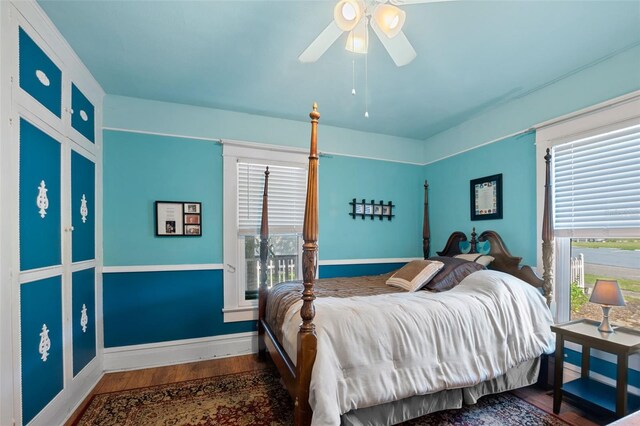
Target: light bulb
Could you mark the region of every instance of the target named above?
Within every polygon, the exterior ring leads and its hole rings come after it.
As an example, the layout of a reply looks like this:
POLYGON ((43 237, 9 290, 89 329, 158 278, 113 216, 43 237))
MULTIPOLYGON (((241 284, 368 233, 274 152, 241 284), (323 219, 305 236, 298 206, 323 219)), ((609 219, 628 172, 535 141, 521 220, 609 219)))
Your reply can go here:
POLYGON ((355 88, 353 88, 351 93, 354 97, 356 95, 356 91, 355 88))
POLYGON ((364 113, 365 118, 369 118, 369 115, 368 111, 365 111, 365 115, 364 113))

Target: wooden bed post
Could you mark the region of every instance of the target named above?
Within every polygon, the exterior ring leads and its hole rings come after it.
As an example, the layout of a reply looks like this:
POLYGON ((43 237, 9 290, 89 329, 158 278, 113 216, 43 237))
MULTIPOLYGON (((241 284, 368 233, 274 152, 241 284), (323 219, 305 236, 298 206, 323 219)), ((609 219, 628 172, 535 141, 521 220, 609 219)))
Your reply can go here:
POLYGON ((303 304, 300 312, 302 319, 297 338, 296 389, 294 416, 296 425, 307 425, 311 423, 312 411, 309 402, 309 392, 312 370, 316 355, 317 343, 317 338, 313 321, 315 314, 314 302, 315 297, 313 289, 317 267, 318 209, 318 194, 317 190, 318 172, 317 126, 320 115, 317 110, 317 104, 313 103, 313 110, 310 114, 312 127, 311 135, 306 202, 305 209, 303 231, 304 242, 302 263, 303 269, 303 281, 304 289, 302 293, 303 304))
POLYGON ((552 228, 553 212, 551 188, 551 181, 550 162, 552 157, 549 148, 547 148, 545 158, 544 156, 546 170, 545 181, 544 205, 542 231, 542 249, 544 292, 549 306, 552 300, 554 288, 554 234, 552 228))
POLYGON ((425 180, 424 187, 424 202, 423 225, 423 255, 424 259, 428 258, 430 254, 430 230, 428 210, 428 189, 429 185, 427 180, 425 180))
POLYGON ((264 173, 265 175, 260 233, 260 265, 259 288, 259 308, 258 331, 259 352, 258 353, 260 359, 264 359, 266 354, 265 335, 264 337, 265 329, 261 320, 265 317, 266 302, 268 289, 267 288, 267 269, 268 247, 268 240, 269 236, 268 229, 268 191, 269 167, 267 166, 264 173))

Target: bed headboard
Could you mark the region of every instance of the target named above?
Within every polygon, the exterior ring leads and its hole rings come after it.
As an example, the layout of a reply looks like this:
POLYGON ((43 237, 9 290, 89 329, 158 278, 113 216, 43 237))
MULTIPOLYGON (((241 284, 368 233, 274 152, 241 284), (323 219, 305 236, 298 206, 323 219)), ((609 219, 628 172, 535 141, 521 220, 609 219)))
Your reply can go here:
MULTIPOLYGON (((490 250, 487 254, 495 258, 489 266, 489 269, 495 270, 507 273, 516 277, 544 291, 545 287, 544 281, 538 276, 530 266, 526 265, 519 267, 522 257, 512 256, 499 234, 494 231, 485 231, 476 239, 477 234, 474 227, 471 236, 469 253, 478 253, 477 248, 478 242, 489 241, 490 250)), ((463 232, 457 231, 451 234, 443 250, 437 252, 438 255, 451 257, 461 253, 460 246, 461 242, 468 241, 466 236, 463 232)))

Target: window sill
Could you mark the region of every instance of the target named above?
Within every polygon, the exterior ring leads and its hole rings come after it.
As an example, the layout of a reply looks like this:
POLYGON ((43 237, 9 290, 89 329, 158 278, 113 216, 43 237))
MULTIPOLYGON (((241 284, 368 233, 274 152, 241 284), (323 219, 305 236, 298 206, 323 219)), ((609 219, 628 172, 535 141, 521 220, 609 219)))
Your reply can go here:
POLYGON ((223 319, 225 323, 232 322, 249 321, 258 319, 258 306, 248 306, 244 307, 226 308, 222 309, 223 315, 223 319))

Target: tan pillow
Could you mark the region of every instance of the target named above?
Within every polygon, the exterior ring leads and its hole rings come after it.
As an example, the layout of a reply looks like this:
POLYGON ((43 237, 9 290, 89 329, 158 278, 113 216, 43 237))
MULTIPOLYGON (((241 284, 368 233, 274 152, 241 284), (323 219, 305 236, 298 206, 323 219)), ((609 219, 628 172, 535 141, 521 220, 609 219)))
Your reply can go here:
POLYGON ((414 260, 405 265, 391 276, 385 283, 389 285, 401 288, 410 292, 415 292, 425 285, 443 268, 444 264, 440 261, 422 260, 414 260))
POLYGON ((463 254, 455 255, 454 257, 478 263, 486 267, 487 266, 495 259, 491 256, 475 253, 473 254, 463 254))

